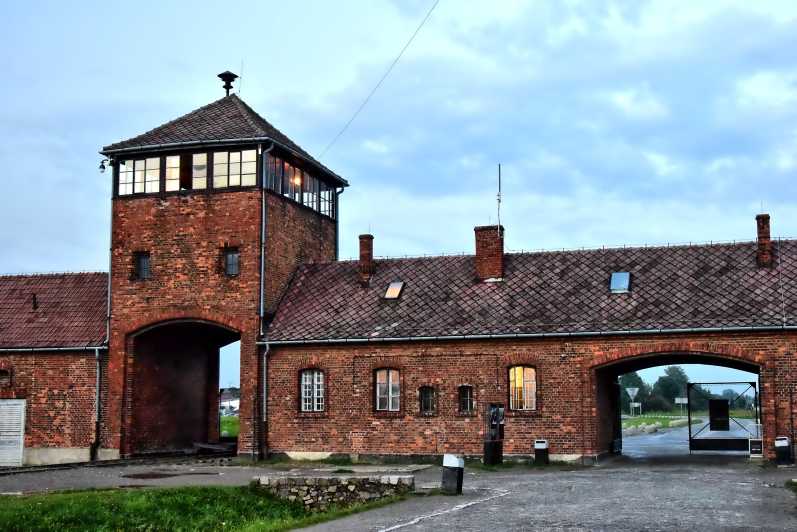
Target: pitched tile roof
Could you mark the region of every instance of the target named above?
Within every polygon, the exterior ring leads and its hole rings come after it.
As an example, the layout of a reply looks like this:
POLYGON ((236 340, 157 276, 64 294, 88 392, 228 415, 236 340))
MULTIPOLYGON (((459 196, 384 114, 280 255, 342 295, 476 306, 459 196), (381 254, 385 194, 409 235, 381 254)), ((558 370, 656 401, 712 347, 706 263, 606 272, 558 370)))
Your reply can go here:
POLYGON ((105 154, 121 151, 144 151, 155 146, 176 144, 198 144, 222 141, 232 141, 256 138, 268 138, 311 163, 343 185, 348 184, 345 180, 327 168, 257 113, 235 94, 231 94, 133 138, 105 146, 102 151, 105 154))
POLYGON ((101 346, 105 338, 107 273, 63 273, 42 275, 0 276, 0 348, 101 346), (33 309, 33 297, 35 293, 38 309, 33 309))
POLYGON ((504 281, 484 284, 475 278, 474 256, 455 256, 376 260, 375 273, 367 289, 358 284, 357 261, 303 265, 298 269, 267 332, 270 341, 392 338, 505 334, 558 334, 700 328, 797 326, 797 240, 776 242, 776 268, 756 267, 756 243, 506 254, 504 281), (623 294, 610 294, 609 281, 612 271, 631 271, 631 292, 623 294), (405 281, 403 293, 395 302, 382 297, 390 281, 405 281))

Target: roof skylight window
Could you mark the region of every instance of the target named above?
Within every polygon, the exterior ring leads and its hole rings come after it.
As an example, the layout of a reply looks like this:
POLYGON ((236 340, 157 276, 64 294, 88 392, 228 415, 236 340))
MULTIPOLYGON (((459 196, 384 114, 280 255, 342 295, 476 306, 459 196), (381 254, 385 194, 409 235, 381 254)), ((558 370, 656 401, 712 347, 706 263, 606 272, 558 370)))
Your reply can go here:
POLYGON ((628 293, 630 290, 630 279, 631 275, 630 272, 612 272, 610 280, 610 293, 628 293))
POLYGON ((403 289, 404 285, 404 281, 396 281, 390 283, 385 293, 384 298, 387 299, 398 299, 403 289))

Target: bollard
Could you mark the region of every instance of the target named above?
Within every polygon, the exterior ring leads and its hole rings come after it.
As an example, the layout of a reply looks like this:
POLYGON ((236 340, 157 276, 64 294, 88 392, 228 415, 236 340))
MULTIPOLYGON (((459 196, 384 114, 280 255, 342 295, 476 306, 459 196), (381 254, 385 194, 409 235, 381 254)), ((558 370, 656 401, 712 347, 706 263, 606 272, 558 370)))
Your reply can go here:
POLYGON ((535 452, 534 465, 549 465, 549 449, 547 440, 537 439, 539 440, 535 440, 534 447, 535 452))
POLYGON ((791 448, 790 438, 783 436, 775 438, 776 461, 777 465, 787 465, 792 463, 791 448))
POLYGON ((462 490, 464 469, 464 459, 460 456, 449 454, 445 454, 443 459, 442 482, 442 493, 449 495, 458 495, 462 494, 462 490))

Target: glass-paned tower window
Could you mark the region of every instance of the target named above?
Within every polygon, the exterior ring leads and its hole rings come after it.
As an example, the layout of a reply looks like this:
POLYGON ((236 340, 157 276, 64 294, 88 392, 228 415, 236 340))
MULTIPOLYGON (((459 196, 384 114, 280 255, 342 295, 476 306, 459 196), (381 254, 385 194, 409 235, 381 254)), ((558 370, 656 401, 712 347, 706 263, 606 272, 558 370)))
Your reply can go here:
POLYGON ((213 157, 214 177, 214 188, 238 187, 243 186, 254 186, 256 183, 256 165, 257 155, 256 150, 246 150, 242 151, 215 152, 213 157))
POLYGON ((400 407, 400 380, 399 371, 394 369, 381 369, 376 371, 375 376, 375 405, 377 411, 399 411, 400 407))
POLYGON ((514 366, 509 368, 509 393, 510 409, 515 410, 536 410, 536 372, 535 368, 527 366, 514 366))
POLYGON ((224 259, 225 274, 228 276, 235 276, 239 275, 240 269, 240 253, 238 248, 225 248, 223 253, 224 259))
POLYGON ((313 369, 302 370, 300 379, 301 393, 301 411, 306 412, 315 412, 324 411, 325 406, 324 389, 324 375, 321 370, 313 369))
POLYGON ((133 193, 133 161, 129 160, 121 160, 119 166, 119 171, 118 194, 121 195, 128 195, 133 193))
POLYGON ((165 174, 165 189, 167 192, 180 190, 180 156, 178 155, 166 157, 165 174))
POLYGON ((147 193, 155 193, 159 192, 160 186, 160 157, 135 160, 121 160, 119 166, 119 174, 118 191, 119 195, 123 195, 147 193))
POLYGON ((207 189, 207 153, 197 153, 192 155, 192 189, 207 189))

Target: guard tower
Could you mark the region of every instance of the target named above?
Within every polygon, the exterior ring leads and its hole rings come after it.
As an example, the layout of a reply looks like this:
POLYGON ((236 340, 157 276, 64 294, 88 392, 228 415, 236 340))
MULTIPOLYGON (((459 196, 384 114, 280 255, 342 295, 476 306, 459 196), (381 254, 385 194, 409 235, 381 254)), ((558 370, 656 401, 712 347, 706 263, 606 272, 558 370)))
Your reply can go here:
POLYGON ((103 390, 102 454, 127 456, 189 448, 198 443, 213 443, 219 440, 218 421, 219 348, 240 339, 241 388, 239 454, 258 457, 263 450, 263 361, 257 343, 295 267, 302 262, 334 261, 337 255, 338 197, 348 182, 318 162, 229 90, 236 76, 229 72, 220 74, 227 96, 138 136, 102 148, 112 172, 113 186, 110 263, 109 346, 103 390))

